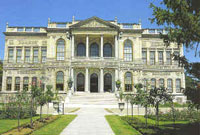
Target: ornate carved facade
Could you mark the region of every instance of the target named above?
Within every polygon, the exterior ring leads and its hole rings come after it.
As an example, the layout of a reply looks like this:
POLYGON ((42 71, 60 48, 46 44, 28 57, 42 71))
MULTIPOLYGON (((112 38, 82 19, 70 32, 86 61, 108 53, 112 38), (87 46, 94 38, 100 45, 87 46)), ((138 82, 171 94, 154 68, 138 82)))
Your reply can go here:
POLYGON ((141 24, 122 23, 118 23, 117 20, 110 21, 106 21, 97 17, 93 17, 88 19, 80 21, 64 22, 51 22, 49 19, 47 27, 13 27, 7 26, 5 34, 5 50, 3 78, 2 92, 14 92, 30 86, 29 83, 36 83, 40 80, 42 80, 47 84, 52 84, 54 89, 58 89, 62 93, 66 93, 68 89, 67 80, 71 77, 74 83, 72 89, 75 92, 81 91, 88 92, 112 92, 116 91, 115 83, 116 79, 122 81, 121 88, 126 92, 135 92, 134 84, 141 83, 147 86, 156 87, 163 86, 169 89, 167 90, 175 95, 177 100, 185 100, 185 98, 181 92, 181 88, 185 88, 185 80, 184 69, 178 66, 178 62, 173 60, 172 55, 174 53, 179 53, 183 56, 183 48, 174 43, 170 47, 166 48, 163 42, 159 37, 159 33, 166 33, 167 31, 160 29, 145 29, 141 28, 141 24))

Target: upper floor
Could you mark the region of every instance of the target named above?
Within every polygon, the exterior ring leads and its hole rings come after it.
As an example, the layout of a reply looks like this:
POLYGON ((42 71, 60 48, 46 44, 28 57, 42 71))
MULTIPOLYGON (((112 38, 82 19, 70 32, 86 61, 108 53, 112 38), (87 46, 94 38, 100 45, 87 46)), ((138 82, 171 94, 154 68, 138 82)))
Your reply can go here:
POLYGON ((5 34, 5 46, 4 65, 13 65, 11 64, 20 65, 33 64, 62 63, 72 63, 78 66, 82 66, 86 64, 96 65, 98 62, 100 66, 108 64, 109 65, 119 66, 124 66, 131 65, 129 66, 137 65, 141 68, 141 65, 150 67, 159 66, 165 66, 170 67, 174 66, 178 68, 177 62, 173 60, 172 53, 183 55, 183 48, 175 43, 172 43, 169 47, 165 47, 162 39, 158 38, 160 33, 166 34, 167 30, 157 29, 144 29, 141 27, 141 23, 136 24, 130 23, 118 23, 116 19, 112 21, 106 21, 99 18, 95 17, 80 21, 76 21, 73 16, 72 22, 51 22, 49 19, 47 27, 11 27, 7 26, 5 34))

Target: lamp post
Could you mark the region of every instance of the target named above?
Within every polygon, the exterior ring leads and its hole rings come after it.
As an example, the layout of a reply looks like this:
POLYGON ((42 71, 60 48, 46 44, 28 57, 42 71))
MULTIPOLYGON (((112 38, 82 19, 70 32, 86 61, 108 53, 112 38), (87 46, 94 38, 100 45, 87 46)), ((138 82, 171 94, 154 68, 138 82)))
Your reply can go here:
POLYGON ((54 100, 53 105, 54 109, 56 110, 59 115, 59 102, 55 101, 54 100))

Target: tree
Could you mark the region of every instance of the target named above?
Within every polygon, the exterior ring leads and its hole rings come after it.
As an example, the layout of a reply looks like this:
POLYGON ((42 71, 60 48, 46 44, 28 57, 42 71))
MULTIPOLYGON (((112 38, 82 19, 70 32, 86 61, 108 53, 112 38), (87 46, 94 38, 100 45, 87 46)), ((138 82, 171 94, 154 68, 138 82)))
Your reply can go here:
POLYGON ((172 101, 171 94, 170 96, 167 92, 167 89, 163 87, 159 88, 150 89, 149 96, 149 103, 155 107, 156 111, 156 125, 159 126, 159 105, 161 102, 172 101))
POLYGON ((49 104, 54 98, 54 94, 51 89, 52 89, 52 85, 47 85, 46 88, 47 88, 46 95, 48 106, 47 111, 47 115, 49 111, 49 104))
POLYGON ((135 100, 137 100, 137 103, 144 107, 145 107, 145 125, 147 128, 147 117, 148 119, 147 113, 148 105, 150 104, 149 101, 149 96, 146 90, 141 88, 144 88, 142 84, 136 84, 135 87, 137 89, 137 93, 135 97, 135 100))
POLYGON ((47 102, 47 98, 46 93, 45 93, 43 88, 41 86, 38 88, 38 92, 39 96, 36 97, 37 101, 40 106, 40 121, 42 118, 42 108, 47 102))
POLYGON ((27 91, 25 90, 21 91, 17 91, 16 98, 16 102, 18 109, 18 113, 17 111, 18 115, 17 117, 18 121, 18 131, 20 131, 20 127, 19 129, 20 125, 20 118, 21 110, 23 109, 22 106, 26 104, 25 103, 29 102, 28 101, 27 91))
POLYGON ((131 109, 132 121, 133 119, 133 106, 135 103, 135 95, 132 95, 130 98, 131 109))
POLYGON ((200 1, 198 0, 162 0, 161 3, 162 7, 155 6, 152 2, 150 6, 153 10, 153 18, 151 18, 151 23, 155 22, 159 25, 161 25, 165 26, 165 28, 169 30, 169 33, 165 35, 161 34, 161 39, 162 37, 167 46, 172 42, 178 43, 178 47, 179 46, 183 44, 186 48, 190 48, 195 49, 195 56, 200 55, 199 42, 200 44, 200 1))
POLYGON ((126 95, 125 98, 125 100, 127 104, 127 117, 128 115, 128 106, 130 98, 131 98, 130 95, 126 95))

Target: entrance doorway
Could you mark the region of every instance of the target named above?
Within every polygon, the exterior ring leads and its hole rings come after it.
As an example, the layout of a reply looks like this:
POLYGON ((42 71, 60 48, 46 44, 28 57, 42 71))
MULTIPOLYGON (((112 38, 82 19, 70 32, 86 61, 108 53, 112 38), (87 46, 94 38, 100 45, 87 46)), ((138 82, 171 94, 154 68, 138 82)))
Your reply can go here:
POLYGON ((90 77, 90 92, 98 92, 98 75, 95 73, 93 73, 90 77))
POLYGON ((85 87, 85 77, 83 73, 79 73, 77 76, 77 91, 84 91, 85 87))
POLYGON ((104 92, 111 92, 112 90, 112 77, 110 73, 106 73, 104 76, 104 92))

